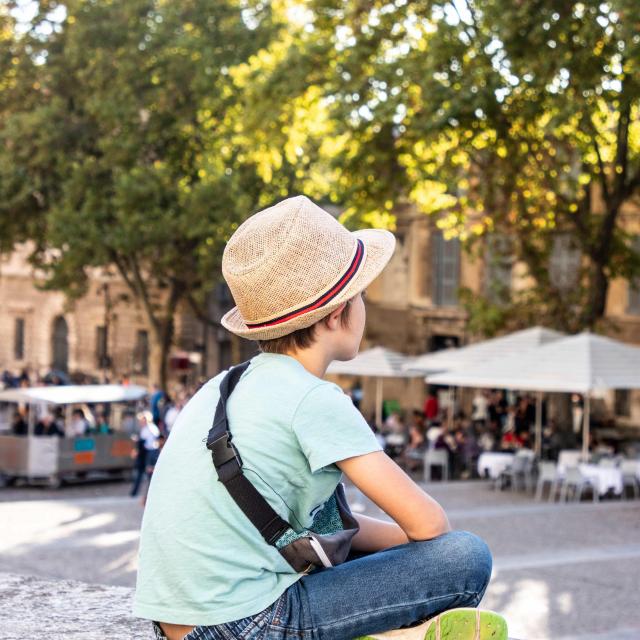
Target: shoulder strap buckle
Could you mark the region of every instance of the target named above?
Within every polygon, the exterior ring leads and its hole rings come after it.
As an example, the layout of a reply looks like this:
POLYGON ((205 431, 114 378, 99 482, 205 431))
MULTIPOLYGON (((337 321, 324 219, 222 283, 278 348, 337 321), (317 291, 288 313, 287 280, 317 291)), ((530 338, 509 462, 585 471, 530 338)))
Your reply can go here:
POLYGON ((220 437, 210 442, 207 442, 207 448, 212 451, 212 457, 214 465, 217 469, 231 460, 235 459, 240 468, 243 464, 239 452, 231 440, 229 432, 226 432, 220 437))

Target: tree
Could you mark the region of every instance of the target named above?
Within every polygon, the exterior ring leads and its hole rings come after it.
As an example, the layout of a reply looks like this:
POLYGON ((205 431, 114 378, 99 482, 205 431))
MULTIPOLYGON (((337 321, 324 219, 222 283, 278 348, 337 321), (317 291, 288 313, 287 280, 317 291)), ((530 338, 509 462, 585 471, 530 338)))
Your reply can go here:
MULTIPOLYGON (((640 177, 639 69, 640 43, 636 2, 629 0, 571 2, 486 0, 391 2, 380 0, 350 3, 317 0, 306 4, 307 28, 299 32, 282 58, 284 68, 307 77, 306 95, 312 95, 327 119, 328 152, 321 160, 337 176, 333 197, 348 206, 344 218, 349 224, 394 224, 394 211, 408 203, 435 217, 447 234, 461 237, 473 253, 482 245, 475 240, 492 233, 509 237, 515 258, 525 263, 535 286, 511 294, 509 312, 500 312, 500 322, 525 314, 535 305, 538 319, 566 329, 595 326, 603 316, 610 278, 639 274, 640 261, 620 220, 621 208, 639 195, 640 177), (557 240, 567 235, 583 259, 573 285, 555 282, 550 265, 557 240)), ((276 72, 270 73, 265 95, 297 99, 301 94, 300 84, 276 72)))
POLYGON ((12 5, 6 4, 0 5, 0 245, 0 251, 11 251, 15 243, 30 239, 38 241, 43 237, 43 216, 47 200, 57 189, 57 178, 52 169, 52 164, 42 154, 34 153, 34 146, 58 148, 64 143, 57 136, 57 132, 49 127, 44 128, 39 125, 47 116, 46 112, 47 106, 41 101, 42 89, 38 82, 38 63, 28 39, 21 36, 18 23, 11 11, 12 5), (27 172, 30 179, 25 179, 27 172))
POLYGON ((145 312, 151 331, 151 380, 165 385, 168 350, 172 341, 176 308, 187 303, 205 320, 205 296, 219 277, 223 245, 242 219, 271 196, 253 163, 245 161, 227 141, 235 124, 226 115, 239 97, 228 71, 265 46, 277 27, 268 9, 251 8, 251 3, 193 0, 177 3, 150 0, 96 1, 71 0, 63 5, 41 2, 25 33, 13 39, 17 67, 26 71, 12 80, 19 94, 30 96, 24 105, 3 92, 2 107, 7 116, 0 128, 0 166, 5 178, 0 185, 3 217, 19 219, 22 213, 38 213, 39 241, 32 260, 48 274, 44 287, 64 290, 72 300, 86 292, 91 267, 114 265, 145 312), (247 27, 244 12, 249 11, 260 29, 247 27))

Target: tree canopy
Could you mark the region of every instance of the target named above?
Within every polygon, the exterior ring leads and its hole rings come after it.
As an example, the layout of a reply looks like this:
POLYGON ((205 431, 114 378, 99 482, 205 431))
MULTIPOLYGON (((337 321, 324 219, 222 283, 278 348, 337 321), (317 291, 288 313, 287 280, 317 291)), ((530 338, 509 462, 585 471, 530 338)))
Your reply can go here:
POLYGON ((39 241, 32 260, 47 272, 46 286, 76 297, 85 293, 90 267, 114 266, 145 311, 152 331, 152 378, 164 381, 167 352, 173 336, 173 318, 178 304, 185 301, 202 314, 206 295, 219 277, 221 252, 230 234, 247 214, 274 196, 270 185, 261 180, 256 166, 229 144, 235 122, 226 117, 238 97, 228 71, 264 47, 273 26, 268 10, 263 11, 260 31, 248 29, 238 3, 195 0, 177 3, 142 0, 84 2, 72 0, 62 5, 42 2, 23 34, 13 40, 14 55, 2 61, 7 90, 1 93, 5 119, 0 131, 1 211, 5 244, 28 237, 39 241))
POLYGON ((342 219, 347 226, 394 226, 398 212, 409 206, 432 218, 448 237, 458 236, 472 253, 485 253, 489 235, 502 254, 525 264, 533 286, 501 291, 501 298, 466 297, 473 321, 483 330, 531 318, 565 329, 593 327, 603 318, 609 281, 618 276, 634 278, 640 273, 640 257, 632 249, 630 227, 621 222, 622 209, 639 196, 640 182, 640 16, 635 0, 569 2, 486 0, 370 0, 348 3, 325 0, 293 1, 207 0, 72 0, 62 3, 42 0, 26 20, 23 2, 9 2, 0 13, 0 250, 28 238, 37 241, 33 261, 48 272, 46 285, 79 297, 86 290, 89 267, 114 265, 148 315, 156 347, 166 360, 176 306, 187 301, 204 318, 203 301, 217 278, 224 242, 246 215, 296 191, 344 208, 342 219), (559 240, 578 253, 576 278, 558 281, 549 265, 559 240))
POLYGON ((616 276, 631 277, 638 274, 638 257, 620 218, 622 206, 637 197, 640 186, 640 34, 640 13, 634 0, 572 2, 479 0, 339 3, 316 0, 305 4, 306 27, 286 49, 269 50, 289 72, 284 76, 277 67, 255 88, 262 100, 275 98, 274 107, 311 97, 329 126, 322 148, 322 164, 333 169, 331 195, 348 207, 344 219, 350 224, 393 225, 398 206, 408 202, 426 214, 434 214, 448 236, 459 236, 471 250, 487 246, 475 240, 489 234, 505 236, 514 259, 524 262, 535 285, 510 294, 502 317, 536 309, 537 317, 568 330, 594 325, 603 317, 609 281, 616 276), (555 282, 549 265, 557 240, 566 237, 583 258, 574 282, 555 282))

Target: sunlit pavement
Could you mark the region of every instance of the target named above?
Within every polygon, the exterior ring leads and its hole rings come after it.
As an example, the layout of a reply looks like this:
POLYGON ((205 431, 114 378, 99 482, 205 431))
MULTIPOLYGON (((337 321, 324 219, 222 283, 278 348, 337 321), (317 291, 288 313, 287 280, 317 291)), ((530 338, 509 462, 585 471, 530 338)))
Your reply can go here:
MULTIPOLYGON (((486 539, 494 554, 494 576, 482 606, 502 612, 509 621, 510 635, 521 640, 627 640, 640 638, 640 501, 608 501, 597 504, 560 505, 534 502, 532 498, 518 493, 494 491, 484 482, 432 483, 427 490, 445 506, 454 527, 471 531, 486 539)), ((57 492, 30 488, 0 490, 0 520, 3 524, 0 540, 0 571, 130 587, 135 584, 136 553, 142 509, 139 499, 129 498, 125 484, 97 484, 84 487, 66 487, 57 492)), ((375 516, 385 517, 354 489, 347 489, 352 509, 375 516)))

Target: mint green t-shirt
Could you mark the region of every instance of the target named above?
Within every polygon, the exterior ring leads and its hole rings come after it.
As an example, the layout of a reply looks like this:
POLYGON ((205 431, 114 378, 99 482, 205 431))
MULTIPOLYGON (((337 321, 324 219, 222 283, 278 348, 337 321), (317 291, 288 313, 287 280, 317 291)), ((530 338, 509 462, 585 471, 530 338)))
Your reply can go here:
MULTIPOLYGON (((142 523, 137 581, 133 615, 162 622, 190 625, 215 625, 253 615, 267 607, 303 575, 295 572, 273 546, 268 545, 219 482, 205 441, 213 420, 223 372, 204 385, 179 414, 153 473, 142 523)), ((335 461, 376 451, 381 448, 369 426, 346 394, 336 385, 312 375, 295 359, 286 355, 262 353, 254 357, 228 401, 227 408, 230 430, 243 461, 245 474, 279 515, 298 531, 310 527, 316 515, 331 496, 342 476, 335 461)))

